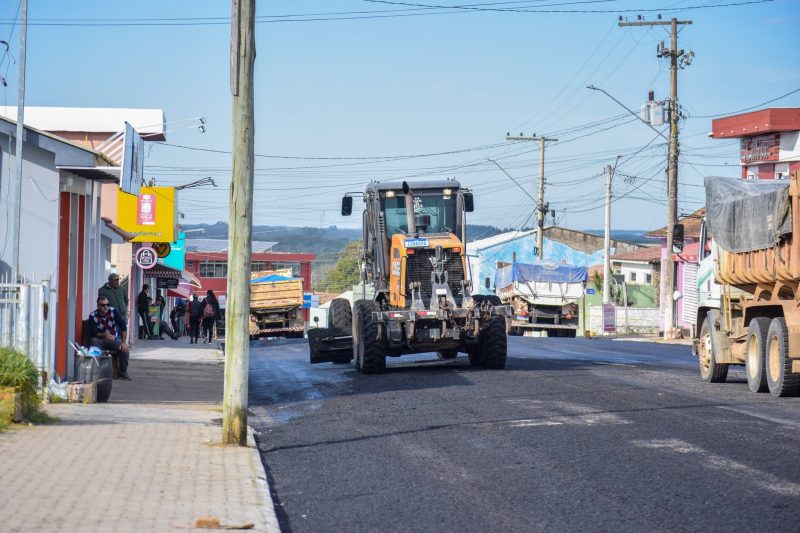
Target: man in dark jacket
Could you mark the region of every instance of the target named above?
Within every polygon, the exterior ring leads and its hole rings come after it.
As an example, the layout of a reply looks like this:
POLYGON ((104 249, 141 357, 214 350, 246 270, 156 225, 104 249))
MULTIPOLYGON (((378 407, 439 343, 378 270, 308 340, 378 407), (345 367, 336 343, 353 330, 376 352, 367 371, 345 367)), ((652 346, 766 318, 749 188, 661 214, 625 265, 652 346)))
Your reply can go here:
POLYGON ((137 313, 143 324, 142 329, 142 333, 146 339, 152 339, 154 338, 151 327, 149 312, 149 297, 147 293, 149 286, 148 284, 143 284, 141 292, 138 294, 136 302, 137 309, 137 313))
POLYGON ((200 332, 200 323, 203 316, 204 304, 199 300, 197 295, 193 295, 193 298, 189 305, 190 319, 190 343, 197 343, 200 332))
POLYGON ((129 380, 130 378, 127 372, 129 357, 129 349, 127 343, 127 326, 118 311, 109 305, 108 299, 104 297, 97 297, 97 309, 89 315, 88 323, 91 340, 91 345, 117 353, 119 357, 120 378, 129 380))
POLYGON ((128 322, 129 304, 128 289, 127 285, 120 285, 120 275, 113 273, 108 276, 108 282, 99 289, 98 293, 98 297, 105 297, 108 301, 110 306, 116 309, 126 323, 128 322))

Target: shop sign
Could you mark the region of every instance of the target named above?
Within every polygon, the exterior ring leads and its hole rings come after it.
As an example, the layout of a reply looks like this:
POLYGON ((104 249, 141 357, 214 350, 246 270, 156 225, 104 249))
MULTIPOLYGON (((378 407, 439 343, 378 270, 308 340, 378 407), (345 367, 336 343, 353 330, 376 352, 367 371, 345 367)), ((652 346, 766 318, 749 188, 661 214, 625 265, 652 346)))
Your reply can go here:
POLYGON ((156 278, 156 287, 159 289, 174 289, 178 288, 179 284, 179 280, 175 278, 156 278))
POLYGON ((160 243, 173 243, 178 239, 177 224, 177 212, 176 193, 174 187, 141 187, 140 194, 136 196, 120 190, 117 197, 117 225, 126 231, 134 235, 132 242, 160 243))
POLYGON ((605 303, 602 305, 603 325, 603 331, 605 332, 612 333, 616 331, 616 306, 612 303, 605 303))
POLYGON ((146 246, 138 249, 135 253, 135 261, 136 265, 143 269, 151 269, 157 264, 157 255, 155 251, 152 247, 146 246))
POLYGON ((775 134, 764 135, 746 138, 741 139, 740 147, 741 149, 740 154, 742 164, 767 161, 779 161, 779 150, 780 146, 779 135, 775 134))
POLYGON ((152 247, 153 247, 157 254, 160 259, 162 259, 169 255, 171 250, 171 245, 168 243, 153 243, 152 247))

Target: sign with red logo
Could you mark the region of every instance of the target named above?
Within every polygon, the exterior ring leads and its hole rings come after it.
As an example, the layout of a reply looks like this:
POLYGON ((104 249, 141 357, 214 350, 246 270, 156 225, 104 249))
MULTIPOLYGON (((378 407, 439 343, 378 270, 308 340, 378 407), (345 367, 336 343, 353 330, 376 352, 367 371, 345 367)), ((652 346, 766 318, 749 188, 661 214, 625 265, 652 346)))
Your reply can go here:
POLYGON ((158 256, 156 252, 152 247, 144 246, 135 251, 135 261, 136 265, 143 269, 152 269, 157 263, 158 256))
POLYGON ((156 194, 145 193, 140 195, 138 198, 137 207, 137 225, 156 225, 155 215, 156 209, 155 205, 156 201, 156 194))
POLYGON ((740 149, 741 163, 744 164, 769 161, 779 161, 780 139, 779 134, 767 134, 753 137, 748 137, 741 139, 740 149))

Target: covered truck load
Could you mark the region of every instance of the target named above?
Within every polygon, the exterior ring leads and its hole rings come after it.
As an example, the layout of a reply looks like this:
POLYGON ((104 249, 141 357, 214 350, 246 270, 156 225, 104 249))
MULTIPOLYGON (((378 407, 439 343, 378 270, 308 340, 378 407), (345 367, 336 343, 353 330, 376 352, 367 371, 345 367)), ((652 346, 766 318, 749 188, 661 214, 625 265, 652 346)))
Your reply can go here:
POLYGON ((303 302, 303 278, 293 278, 290 269, 256 272, 251 275, 250 296, 250 337, 274 336, 287 337, 302 337, 304 333, 304 320, 301 310, 303 302))
POLYGON ((579 309, 577 302, 583 295, 589 269, 561 263, 538 262, 533 264, 515 263, 498 268, 495 277, 495 292, 503 303, 510 303, 514 310, 511 326, 512 332, 521 333, 525 330, 545 330, 556 336, 575 336, 579 322, 579 309))
POLYGON ((717 258, 715 276, 718 281, 742 288, 754 288, 755 284, 782 281, 792 282, 800 279, 800 246, 793 246, 792 232, 799 222, 798 206, 791 201, 790 188, 796 186, 796 181, 770 180, 743 180, 734 178, 706 177, 705 182, 706 193, 707 225, 715 245, 715 253, 717 258))

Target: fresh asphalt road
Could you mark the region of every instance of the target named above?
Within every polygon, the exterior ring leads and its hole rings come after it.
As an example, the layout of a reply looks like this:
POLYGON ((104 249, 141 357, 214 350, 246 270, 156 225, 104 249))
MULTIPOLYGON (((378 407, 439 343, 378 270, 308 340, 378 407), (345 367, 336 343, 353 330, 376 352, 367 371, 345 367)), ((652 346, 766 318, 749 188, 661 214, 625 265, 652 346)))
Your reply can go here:
POLYGON ((306 343, 295 341, 261 341, 251 344, 250 375, 250 417, 270 480, 283 532, 436 531, 480 532, 495 531, 800 531, 800 398, 779 398, 749 392, 740 366, 730 372, 727 384, 702 384, 688 346, 603 340, 510 338, 507 370, 497 371, 471 369, 465 355, 451 362, 437 362, 434 355, 388 358, 389 370, 383 375, 362 375, 348 365, 309 365, 306 343))

